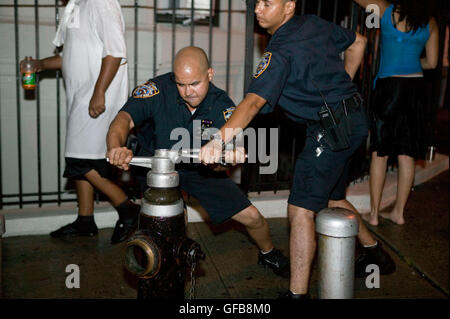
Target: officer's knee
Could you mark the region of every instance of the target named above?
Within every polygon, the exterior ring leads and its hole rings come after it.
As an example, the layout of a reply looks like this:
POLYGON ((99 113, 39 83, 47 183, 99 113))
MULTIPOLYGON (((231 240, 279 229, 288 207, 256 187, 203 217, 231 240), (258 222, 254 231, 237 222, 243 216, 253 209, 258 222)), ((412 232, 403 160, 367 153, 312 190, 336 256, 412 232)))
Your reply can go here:
POLYGON ((258 228, 263 226, 264 224, 264 218, 258 210, 252 205, 233 216, 233 219, 241 223, 247 227, 252 228, 258 228))
POLYGON ((307 223, 314 222, 314 218, 315 214, 313 211, 305 209, 304 208, 288 204, 288 215, 291 225, 296 224, 302 224, 307 223))

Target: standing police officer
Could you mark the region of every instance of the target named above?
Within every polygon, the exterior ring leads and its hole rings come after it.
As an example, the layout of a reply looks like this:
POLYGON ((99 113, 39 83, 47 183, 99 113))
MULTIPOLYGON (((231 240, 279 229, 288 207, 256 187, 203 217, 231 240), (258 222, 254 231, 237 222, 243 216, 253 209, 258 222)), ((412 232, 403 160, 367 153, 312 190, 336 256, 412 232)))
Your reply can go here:
MULTIPOLYGON (((361 62, 365 48, 366 39, 357 33, 340 27, 312 15, 295 16, 296 1, 282 0, 259 0, 256 5, 255 13, 260 26, 266 29, 272 37, 258 67, 245 98, 238 106, 228 122, 221 129, 219 136, 202 148, 199 157, 206 165, 218 161, 224 142, 231 139, 233 129, 246 127, 257 113, 264 107, 264 111, 270 111, 278 104, 292 120, 307 124, 307 133, 306 144, 296 163, 292 188, 288 202, 288 214, 291 226, 290 245, 291 273, 290 290, 281 297, 294 299, 309 298, 308 289, 311 267, 316 248, 314 218, 316 213, 327 207, 342 207, 356 212, 355 208, 345 199, 345 189, 350 157, 367 138, 368 128, 365 111, 352 80, 361 62), (340 55, 344 50, 346 59, 341 60, 340 55)), ((361 256, 357 259, 355 270, 357 276, 364 276, 367 264, 378 264, 381 274, 387 274, 395 271, 395 264, 368 231, 357 214, 360 222, 358 238, 364 247, 361 256)))
MULTIPOLYGON (((124 147, 129 131, 136 125, 146 122, 138 138, 145 153, 150 154, 156 149, 170 149, 181 141, 179 139, 171 140, 171 136, 175 129, 188 129, 191 141, 206 133, 207 129, 218 128, 224 125, 235 109, 234 104, 225 92, 211 83, 214 73, 203 50, 196 47, 186 47, 177 53, 173 66, 174 72, 162 75, 148 81, 134 90, 133 94, 111 124, 107 139, 108 149, 107 156, 111 164, 127 170, 133 155, 132 151, 124 147), (200 132, 195 131, 195 121, 200 124, 200 132)), ((217 173, 201 164, 186 164, 178 169, 181 189, 197 198, 214 223, 221 223, 231 218, 245 225, 250 236, 254 239, 260 250, 258 262, 271 268, 277 274, 285 278, 289 278, 289 259, 273 246, 267 221, 251 203, 237 185, 222 172, 217 173)))

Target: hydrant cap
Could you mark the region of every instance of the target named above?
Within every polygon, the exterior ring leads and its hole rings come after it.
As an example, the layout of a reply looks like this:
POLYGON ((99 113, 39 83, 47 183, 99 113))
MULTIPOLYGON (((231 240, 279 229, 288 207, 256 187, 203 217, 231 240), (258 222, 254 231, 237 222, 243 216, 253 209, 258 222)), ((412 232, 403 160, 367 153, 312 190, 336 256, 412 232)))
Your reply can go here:
POLYGON ((328 208, 323 210, 317 215, 316 220, 316 232, 323 235, 332 237, 343 238, 356 236, 358 233, 358 221, 354 212, 341 208, 328 208))

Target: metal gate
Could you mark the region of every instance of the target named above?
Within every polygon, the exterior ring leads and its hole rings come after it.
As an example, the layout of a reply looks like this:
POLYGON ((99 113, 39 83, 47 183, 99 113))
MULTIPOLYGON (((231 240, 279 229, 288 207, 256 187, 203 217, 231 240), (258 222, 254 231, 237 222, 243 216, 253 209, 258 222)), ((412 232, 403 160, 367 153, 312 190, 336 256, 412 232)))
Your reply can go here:
MULTIPOLYGON (((64 169, 65 103, 65 92, 59 72, 41 72, 40 82, 34 96, 26 96, 21 88, 19 62, 26 55, 41 58, 54 54, 51 42, 63 8, 60 0, 0 0, 0 108, 0 209, 28 205, 60 204, 77 200, 62 174, 64 169)), ((237 104, 241 99, 250 82, 255 62, 260 54, 255 47, 255 35, 262 32, 255 23, 253 11, 255 0, 119 0, 125 18, 128 55, 130 88, 156 75, 170 71, 176 51, 186 45, 198 45, 205 49, 216 72, 215 84, 227 91, 237 104)), ((303 145, 302 128, 289 121, 280 113, 260 115, 252 122, 251 126, 280 128, 279 157, 278 172, 272 175, 259 175, 258 164, 245 164, 242 174, 242 188, 247 191, 255 191, 289 189, 295 160, 303 145)), ((371 85, 377 67, 376 48, 378 30, 365 28, 365 13, 350 0, 297 0, 298 14, 312 13, 363 34, 369 39, 364 62, 356 78, 359 89, 370 107, 371 85)), ((358 165, 353 165, 352 180, 366 174, 369 162, 366 148, 362 147, 356 156, 358 165)), ((432 79, 439 80, 439 75, 432 74, 432 79)))

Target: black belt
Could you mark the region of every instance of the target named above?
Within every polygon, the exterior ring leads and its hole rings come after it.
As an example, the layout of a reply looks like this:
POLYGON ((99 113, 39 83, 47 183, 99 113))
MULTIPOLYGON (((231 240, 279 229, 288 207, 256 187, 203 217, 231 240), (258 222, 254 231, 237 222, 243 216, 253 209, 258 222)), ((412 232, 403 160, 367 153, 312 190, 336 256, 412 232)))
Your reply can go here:
MULTIPOLYGON (((342 115, 350 114, 352 113, 359 112, 361 108, 363 100, 359 94, 360 93, 358 93, 353 96, 345 100, 342 100, 339 104, 335 111, 335 114, 338 119, 342 117, 342 115)), ((307 126, 317 125, 321 122, 314 120, 307 120, 306 122, 307 126)))
POLYGON ((344 114, 348 114, 353 113, 360 111, 360 109, 362 105, 363 100, 359 94, 355 94, 355 95, 341 102, 336 110, 336 115, 338 115, 338 113, 343 112, 344 114))

